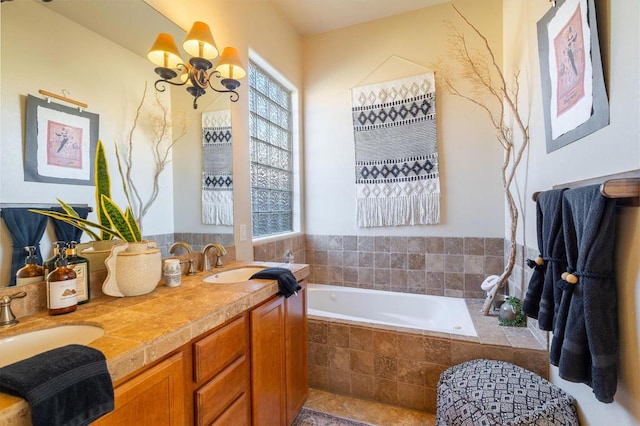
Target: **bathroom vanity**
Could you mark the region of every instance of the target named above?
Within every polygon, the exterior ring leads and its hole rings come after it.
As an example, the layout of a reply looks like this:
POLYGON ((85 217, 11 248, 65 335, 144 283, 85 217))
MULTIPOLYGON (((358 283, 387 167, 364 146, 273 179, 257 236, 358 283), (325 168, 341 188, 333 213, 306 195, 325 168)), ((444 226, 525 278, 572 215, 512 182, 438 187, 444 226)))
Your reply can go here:
MULTIPOLYGON (((131 298, 100 297, 80 307, 76 313, 55 317, 38 314, 22 318, 14 332, 71 323, 90 323, 102 326, 106 333, 89 345, 105 353, 115 389, 115 410, 96 421, 94 425, 151 424, 181 425, 186 424, 209 425, 291 424, 308 396, 306 289, 304 280, 309 274, 308 265, 288 265, 303 287, 297 295, 286 299, 278 294, 277 282, 270 280, 255 280, 231 284, 210 284, 202 280, 213 272, 202 272, 195 276, 183 277, 183 285, 177 288, 169 288, 161 284, 152 294, 131 298)), ((0 424, 29 425, 31 420, 25 400, 0 393, 0 424)), ((230 262, 225 270, 245 266, 247 262, 230 262)), ((266 266, 283 266, 279 264, 260 263, 266 266)))

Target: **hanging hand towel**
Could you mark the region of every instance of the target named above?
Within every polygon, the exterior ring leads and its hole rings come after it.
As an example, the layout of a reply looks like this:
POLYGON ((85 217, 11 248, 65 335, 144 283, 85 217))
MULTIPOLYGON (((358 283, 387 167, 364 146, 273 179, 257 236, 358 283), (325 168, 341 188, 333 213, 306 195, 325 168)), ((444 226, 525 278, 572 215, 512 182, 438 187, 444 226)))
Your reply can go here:
POLYGON ((563 379, 586 384, 592 387, 595 396, 600 402, 612 403, 617 386, 618 337, 617 298, 616 283, 613 276, 615 239, 615 200, 600 195, 599 184, 565 191, 563 206, 563 227, 568 266, 567 271, 578 279, 573 285, 569 276, 560 281, 560 286, 565 289, 561 306, 557 316, 563 321, 557 321, 552 344, 552 355, 558 357, 559 374, 563 379), (565 297, 570 300, 564 304, 565 297))
POLYGON ((357 202, 357 225, 363 227, 426 224, 440 223, 440 190, 436 130, 435 75, 431 72, 415 76, 371 85, 352 88, 352 116, 354 129, 357 202))
POLYGON ((233 225, 233 211, 232 144, 231 110, 222 110, 202 113, 203 155, 202 194, 202 219, 204 224, 225 225, 233 225))
POLYGON ((40 242, 45 231, 48 221, 48 217, 35 213, 31 212, 26 208, 2 208, 2 216, 13 241, 13 250, 9 286, 16 286, 16 271, 24 266, 27 254, 23 247, 27 246, 35 246, 37 262, 42 265, 42 258, 40 248, 40 242))
POLYGON ((267 268, 256 273, 251 276, 250 279, 274 279, 278 281, 279 289, 279 293, 286 298, 288 298, 293 295, 297 295, 297 292, 302 288, 291 271, 285 268, 271 267, 273 268, 267 268))
POLYGON ((113 388, 104 355, 98 350, 83 345, 69 345, 42 353, 7 366, 0 368, 0 391, 21 397, 27 400, 30 406, 33 426, 65 425, 67 426, 86 425, 114 409, 114 397, 113 388))
POLYGON ((554 283, 559 280, 561 275, 566 269, 566 258, 562 222, 562 204, 563 194, 566 189, 561 189, 542 192, 537 197, 537 224, 540 255, 544 265, 536 265, 530 281, 526 296, 523 302, 523 312, 529 316, 538 319, 539 328, 550 331, 553 327, 554 313, 559 303, 561 292, 555 289, 554 283))

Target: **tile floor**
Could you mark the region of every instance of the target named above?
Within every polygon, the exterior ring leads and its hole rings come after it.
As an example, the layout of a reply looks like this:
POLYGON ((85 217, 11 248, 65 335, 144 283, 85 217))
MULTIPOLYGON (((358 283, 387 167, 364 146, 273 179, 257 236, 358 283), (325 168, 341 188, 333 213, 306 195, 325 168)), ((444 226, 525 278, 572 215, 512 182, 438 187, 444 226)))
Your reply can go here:
POLYGON ((379 426, 435 426, 435 415, 430 413, 423 412, 355 398, 336 394, 311 388, 309 391, 309 396, 305 405, 308 408, 336 415, 341 417, 364 422, 379 426))

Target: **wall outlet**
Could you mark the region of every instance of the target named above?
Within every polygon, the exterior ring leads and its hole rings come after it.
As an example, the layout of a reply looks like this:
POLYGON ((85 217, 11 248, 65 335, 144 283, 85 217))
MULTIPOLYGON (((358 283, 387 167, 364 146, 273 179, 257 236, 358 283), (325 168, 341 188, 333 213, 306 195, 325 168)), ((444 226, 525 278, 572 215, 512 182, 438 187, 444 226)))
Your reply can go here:
POLYGON ((246 224, 241 224, 240 226, 239 224, 240 236, 240 241, 246 241, 247 239, 247 228, 246 224))

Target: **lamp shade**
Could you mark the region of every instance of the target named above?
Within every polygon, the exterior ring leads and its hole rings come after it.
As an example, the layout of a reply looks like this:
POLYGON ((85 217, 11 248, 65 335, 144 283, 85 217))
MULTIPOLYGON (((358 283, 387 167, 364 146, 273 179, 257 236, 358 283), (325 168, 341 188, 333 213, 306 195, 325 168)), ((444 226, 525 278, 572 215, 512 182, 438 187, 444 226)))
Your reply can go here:
POLYGON ((218 56, 219 52, 216 46, 211 32, 208 25, 202 22, 195 21, 183 44, 183 47, 187 53, 194 57, 200 57, 206 59, 214 59, 218 56))
POLYGON ((148 59, 157 66, 167 68, 177 68, 177 65, 183 62, 175 42, 171 35, 164 33, 160 33, 148 53, 148 59))
POLYGON ((216 71, 220 72, 221 76, 224 78, 240 79, 246 76, 246 72, 242 64, 238 51, 233 47, 226 47, 216 67, 216 71))

